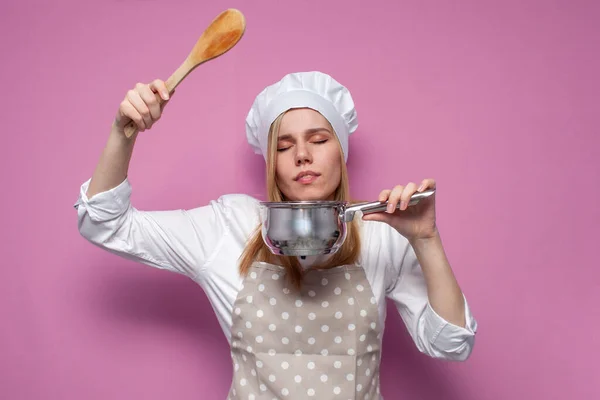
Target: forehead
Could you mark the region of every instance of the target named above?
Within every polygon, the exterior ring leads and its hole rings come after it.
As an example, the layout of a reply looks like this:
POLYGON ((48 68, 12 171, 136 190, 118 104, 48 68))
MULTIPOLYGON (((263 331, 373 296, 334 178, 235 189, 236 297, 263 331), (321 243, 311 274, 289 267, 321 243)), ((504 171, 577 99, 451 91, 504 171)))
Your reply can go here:
POLYGON ((301 134, 307 131, 322 128, 329 130, 331 129, 329 122, 317 111, 307 108, 303 108, 299 109, 293 109, 286 112, 281 121, 279 129, 279 136, 301 134))

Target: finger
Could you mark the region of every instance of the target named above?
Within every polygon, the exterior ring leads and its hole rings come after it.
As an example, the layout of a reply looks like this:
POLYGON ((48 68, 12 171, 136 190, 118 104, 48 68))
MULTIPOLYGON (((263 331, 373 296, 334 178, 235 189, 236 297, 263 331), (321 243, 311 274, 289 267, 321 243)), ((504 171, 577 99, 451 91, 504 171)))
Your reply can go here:
POLYGON ((151 125, 152 121, 148 107, 145 102, 141 98, 139 93, 135 90, 130 90, 127 95, 127 98, 129 101, 136 109, 143 119, 146 126, 151 125))
POLYGON ((137 126, 139 131, 143 131, 147 128, 141 115, 136 109, 128 100, 124 100, 121 104, 120 109, 121 114, 126 117, 132 120, 137 126))
POLYGON ((382 202, 386 201, 388 198, 391 192, 391 190, 390 189, 386 189, 381 192, 378 198, 379 201, 382 202))
POLYGON ((394 187, 389 196, 388 201, 387 212, 390 213, 394 213, 401 196, 404 189, 404 186, 400 185, 394 187))
POLYGON ((160 97, 165 101, 169 100, 169 92, 167 87, 166 86, 165 82, 159 79, 156 79, 149 84, 149 85, 152 90, 156 93, 159 93, 160 97))
POLYGON ((153 123, 160 118, 161 112, 160 105, 154 91, 150 87, 149 85, 143 85, 137 88, 138 92, 148 108, 152 119, 152 123, 153 123))
POLYGON ((435 189, 436 185, 436 183, 434 179, 424 179, 418 189, 419 192, 422 192, 427 189, 435 189))
POLYGON ((407 208, 410 201, 411 196, 417 191, 417 187, 416 183, 410 182, 404 189, 401 196, 400 201, 400 210, 404 210, 407 208))

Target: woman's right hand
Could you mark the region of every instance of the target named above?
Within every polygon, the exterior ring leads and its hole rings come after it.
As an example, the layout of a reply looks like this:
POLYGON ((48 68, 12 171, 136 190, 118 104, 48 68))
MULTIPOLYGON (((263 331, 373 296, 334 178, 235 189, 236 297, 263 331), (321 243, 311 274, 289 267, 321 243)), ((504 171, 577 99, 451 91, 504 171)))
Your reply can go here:
POLYGON ((120 105, 113 125, 120 134, 124 134, 124 127, 132 120, 137 126, 140 133, 152 127, 154 123, 160 119, 164 107, 167 103, 170 97, 165 83, 161 79, 157 79, 148 84, 138 83, 133 89, 129 90, 120 105), (159 94, 161 100, 157 99, 155 93, 159 94))

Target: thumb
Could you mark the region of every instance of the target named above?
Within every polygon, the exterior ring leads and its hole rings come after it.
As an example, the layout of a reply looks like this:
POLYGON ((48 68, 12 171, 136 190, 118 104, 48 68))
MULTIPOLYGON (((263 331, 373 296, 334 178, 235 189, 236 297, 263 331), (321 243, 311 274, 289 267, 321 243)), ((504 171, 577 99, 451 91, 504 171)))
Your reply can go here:
POLYGON ((377 213, 372 213, 363 215, 362 219, 366 221, 373 221, 384 222, 388 223, 393 215, 385 212, 375 212, 377 213))

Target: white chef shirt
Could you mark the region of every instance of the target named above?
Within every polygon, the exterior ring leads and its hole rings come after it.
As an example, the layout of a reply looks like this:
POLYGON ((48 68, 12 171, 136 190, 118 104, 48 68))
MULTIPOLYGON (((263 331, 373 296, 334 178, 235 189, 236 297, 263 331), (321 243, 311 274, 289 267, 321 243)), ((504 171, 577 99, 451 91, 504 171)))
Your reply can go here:
MULTIPOLYGON (((205 292, 215 312, 227 340, 231 343, 232 309, 244 278, 239 275, 238 262, 246 242, 259 224, 259 200, 244 194, 224 195, 204 206, 188 210, 140 211, 130 204, 131 186, 127 178, 113 189, 95 195, 88 200, 86 194, 90 179, 81 185, 79 197, 75 205, 78 215, 78 227, 82 236, 92 243, 119 256, 154 267, 183 274, 198 283, 205 292)), ((419 351, 436 358, 461 361, 467 359, 472 351, 477 324, 464 298, 466 327, 457 326, 440 317, 429 304, 424 276, 413 249, 405 238, 387 224, 373 221, 363 221, 358 213, 355 218, 360 222, 362 248, 359 263, 363 267, 377 302, 381 326, 385 327, 386 309, 386 297, 393 301, 407 329, 419 351)), ((316 261, 314 257, 302 262, 306 266, 316 261)))

